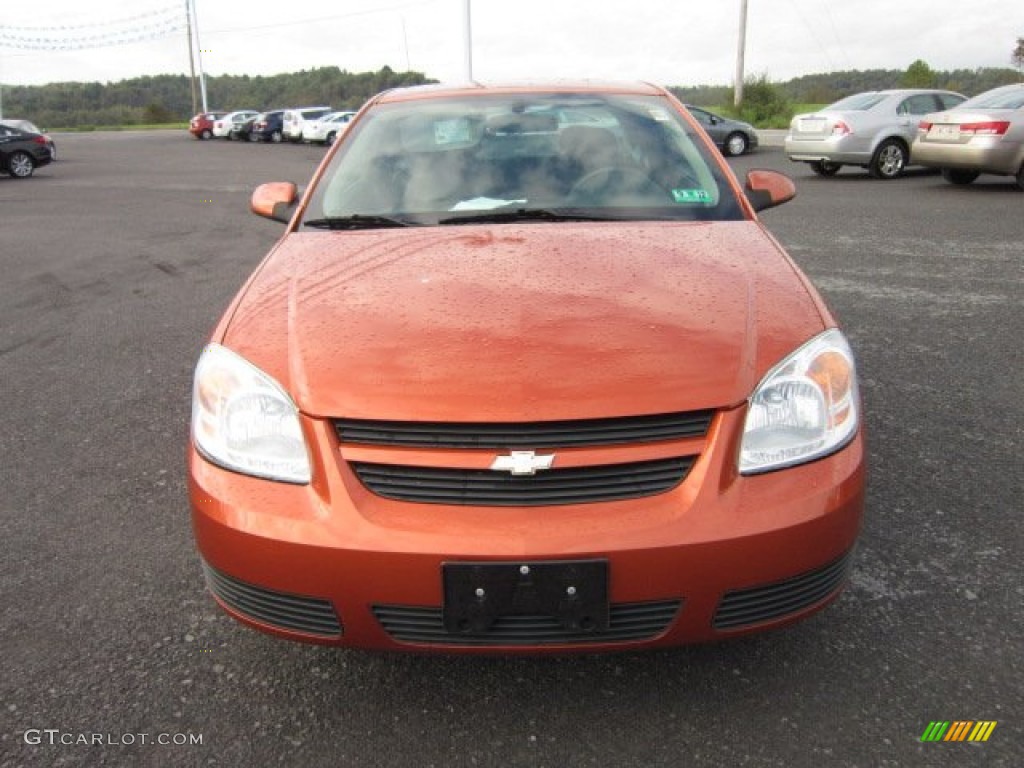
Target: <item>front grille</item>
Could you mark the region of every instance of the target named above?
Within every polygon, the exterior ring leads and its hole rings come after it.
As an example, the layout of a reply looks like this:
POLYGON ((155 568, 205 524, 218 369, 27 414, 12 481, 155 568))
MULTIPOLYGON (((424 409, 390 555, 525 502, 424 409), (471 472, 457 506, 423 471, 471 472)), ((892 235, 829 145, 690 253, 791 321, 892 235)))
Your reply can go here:
POLYGON ((281 629, 328 637, 341 636, 342 628, 330 602, 323 599, 278 592, 241 581, 218 571, 204 562, 203 567, 207 583, 211 592, 226 605, 239 613, 256 621, 281 629))
POLYGON ((713 415, 711 409, 691 412, 619 418, 519 423, 451 423, 337 419, 334 424, 339 440, 344 443, 437 448, 456 448, 531 449, 644 443, 705 436, 713 415))
POLYGON ((665 632, 678 614, 681 604, 681 600, 668 600, 658 602, 611 605, 609 629, 599 632, 584 632, 563 628, 556 618, 547 616, 507 616, 499 618, 486 634, 452 634, 445 631, 442 608, 402 606, 373 606, 373 613, 387 634, 399 642, 419 644, 477 646, 528 646, 589 643, 636 642, 653 639, 665 632))
POLYGON ((846 578, 852 555, 851 551, 824 567, 786 580, 763 586, 727 592, 723 597, 715 614, 713 625, 717 630, 730 630, 778 619, 807 608, 825 599, 841 586, 846 578))
POLYGON ((678 457, 667 459, 632 463, 545 470, 533 475, 513 475, 490 470, 470 470, 352 462, 352 467, 366 487, 376 494, 391 499, 423 503, 486 506, 540 506, 589 503, 650 496, 670 490, 681 483, 694 463, 696 457, 678 457))

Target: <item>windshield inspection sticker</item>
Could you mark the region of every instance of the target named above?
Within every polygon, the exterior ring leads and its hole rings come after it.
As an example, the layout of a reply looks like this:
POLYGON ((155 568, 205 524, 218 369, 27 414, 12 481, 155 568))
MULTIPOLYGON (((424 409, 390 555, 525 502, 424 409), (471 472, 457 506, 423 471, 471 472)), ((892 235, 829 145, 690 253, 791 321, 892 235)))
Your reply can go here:
POLYGON ((711 195, 707 190, 701 189, 673 189, 672 194, 676 203, 707 203, 711 202, 711 195))
POLYGON ((458 118, 452 119, 439 121, 434 124, 434 138, 436 146, 444 146, 454 144, 465 144, 470 142, 471 136, 469 121, 458 118))

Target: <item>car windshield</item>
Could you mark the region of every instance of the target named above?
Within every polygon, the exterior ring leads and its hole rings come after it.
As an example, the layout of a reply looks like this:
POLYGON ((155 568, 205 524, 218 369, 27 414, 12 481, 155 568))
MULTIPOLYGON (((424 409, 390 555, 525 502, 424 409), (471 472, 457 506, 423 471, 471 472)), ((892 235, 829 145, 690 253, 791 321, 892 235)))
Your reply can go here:
POLYGON ((959 105, 960 109, 969 108, 1017 110, 1024 106, 1024 87, 1004 90, 1002 89, 982 94, 959 105))
POLYGON ((845 98, 834 103, 827 107, 825 111, 867 111, 883 101, 887 97, 883 94, 877 93, 861 93, 845 98))
POLYGON ((308 227, 347 226, 445 225, 489 221, 588 219, 735 220, 744 218, 726 176, 704 147, 702 140, 666 98, 645 95, 480 94, 402 101, 374 106, 352 129, 313 193, 304 223, 308 227))

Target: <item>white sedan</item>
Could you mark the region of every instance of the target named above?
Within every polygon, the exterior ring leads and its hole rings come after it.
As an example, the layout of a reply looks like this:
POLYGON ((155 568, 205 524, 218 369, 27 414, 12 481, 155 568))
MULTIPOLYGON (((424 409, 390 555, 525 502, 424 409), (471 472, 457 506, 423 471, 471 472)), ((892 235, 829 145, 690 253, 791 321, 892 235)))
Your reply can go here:
POLYGON ((221 138, 231 138, 231 131, 234 126, 237 126, 254 117, 258 114, 255 110, 242 110, 229 113, 218 119, 214 122, 212 131, 214 137, 221 138))
POLYGON ((341 111, 328 114, 319 120, 309 121, 303 131, 303 140, 312 143, 323 143, 329 146, 333 144, 336 139, 345 129, 356 113, 351 111, 341 111))

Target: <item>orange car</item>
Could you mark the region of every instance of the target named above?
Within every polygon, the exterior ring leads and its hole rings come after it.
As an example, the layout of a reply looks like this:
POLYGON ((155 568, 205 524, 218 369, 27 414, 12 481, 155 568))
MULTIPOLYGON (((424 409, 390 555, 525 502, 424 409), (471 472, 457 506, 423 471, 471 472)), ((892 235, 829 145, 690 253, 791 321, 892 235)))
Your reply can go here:
POLYGON ((224 610, 244 623, 285 638, 344 646, 410 651, 531 653, 652 648, 731 637, 800 620, 831 602, 843 587, 861 524, 865 479, 861 408, 851 348, 813 287, 757 219, 755 211, 793 198, 792 181, 772 171, 751 171, 742 188, 699 126, 671 94, 649 84, 559 84, 548 87, 435 86, 391 91, 371 99, 327 156, 303 196, 288 182, 263 185, 252 195, 255 213, 289 222, 284 235, 234 299, 197 362, 188 468, 194 531, 209 588, 224 610))

